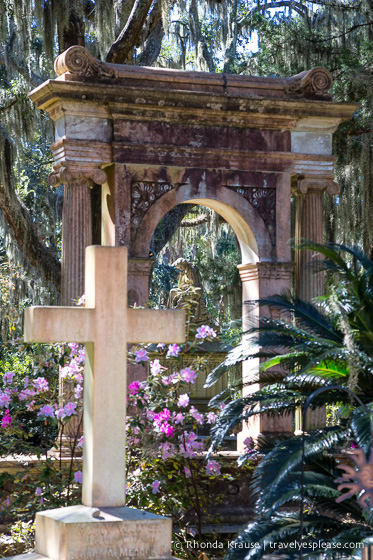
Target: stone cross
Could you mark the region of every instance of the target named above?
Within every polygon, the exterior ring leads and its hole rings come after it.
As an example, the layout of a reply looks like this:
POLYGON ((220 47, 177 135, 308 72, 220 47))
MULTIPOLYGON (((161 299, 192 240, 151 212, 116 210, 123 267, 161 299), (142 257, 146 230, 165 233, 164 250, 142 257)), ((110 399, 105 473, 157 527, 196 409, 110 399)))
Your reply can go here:
POLYGON ((84 343, 86 350, 84 393, 84 432, 82 504, 91 507, 116 507, 125 505, 125 432, 127 390, 126 383, 126 363, 127 343, 148 343, 153 342, 180 343, 185 341, 185 312, 127 308, 127 247, 89 246, 86 251, 85 294, 85 307, 31 307, 25 310, 24 342, 43 342, 47 343, 66 342, 84 343))

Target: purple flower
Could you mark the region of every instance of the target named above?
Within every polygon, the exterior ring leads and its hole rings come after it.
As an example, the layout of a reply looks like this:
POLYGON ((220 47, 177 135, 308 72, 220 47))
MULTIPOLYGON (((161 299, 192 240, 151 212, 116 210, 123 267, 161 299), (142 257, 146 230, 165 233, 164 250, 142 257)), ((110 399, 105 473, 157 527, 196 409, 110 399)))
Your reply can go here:
POLYGON ((191 476, 191 472, 189 468, 188 467, 184 467, 184 471, 185 475, 186 478, 190 478, 191 476))
POLYGON ((180 395, 178 399, 178 406, 183 407, 187 407, 189 403, 189 396, 186 394, 182 394, 184 395, 180 395))
POLYGON ((79 470, 74 473, 74 482, 79 483, 81 484, 83 479, 83 473, 79 470))
POLYGON ((77 343, 69 343, 68 345, 71 350, 71 354, 76 354, 78 350, 79 346, 79 344, 77 343))
POLYGON ((180 374, 183 380, 188 383, 194 383, 196 378, 197 378, 197 374, 194 371, 187 367, 187 368, 181 370, 180 374))
POLYGON ((173 344, 168 346, 167 357, 178 357, 180 351, 180 347, 176 344, 173 344))
POLYGON ((69 402, 64 406, 64 410, 66 414, 66 416, 76 415, 77 413, 76 408, 77 404, 75 403, 69 402))
POLYGON ((206 473, 208 476, 213 475, 217 475, 221 474, 220 467, 220 466, 217 461, 213 460, 209 460, 206 466, 206 473))
POLYGON ((48 391, 49 387, 48 383, 44 377, 39 377, 33 381, 33 384, 37 391, 39 392, 48 391))
POLYGON ((77 447, 79 447, 83 448, 84 440, 84 435, 82 435, 79 440, 77 444, 77 447))
POLYGON ((10 426, 12 422, 12 418, 9 413, 9 409, 7 409, 5 413, 5 416, 2 418, 1 427, 6 427, 10 426))
POLYGON ((78 384, 74 389, 74 395, 77 400, 81 398, 83 391, 83 386, 78 384))
POLYGON ((10 401, 10 397, 8 394, 4 393, 0 393, 0 407, 5 407, 9 406, 10 401))
POLYGON ((165 343, 159 343, 158 342, 157 347, 159 350, 163 350, 165 347, 165 343))
POLYGON ((216 332, 212 328, 207 325, 203 325, 197 329, 195 338, 200 339, 204 339, 208 337, 211 338, 215 338, 216 336, 216 332))
POLYGON ((13 372, 5 372, 3 376, 3 382, 5 385, 8 384, 12 384, 15 373, 13 372))
POLYGON ((175 454, 175 448, 171 443, 167 442, 160 444, 159 450, 161 451, 162 455, 162 459, 165 460, 171 457, 175 454))
POLYGON ((147 351, 144 349, 140 349, 136 351, 135 352, 135 361, 136 363, 145 362, 148 360, 147 351))
POLYGON ((38 411, 38 416, 44 416, 45 418, 49 417, 53 418, 54 416, 54 409, 52 406, 48 405, 43 405, 45 406, 41 407, 39 413, 38 411))
POLYGON ((65 408, 60 408, 55 411, 55 417, 56 415, 57 419, 61 419, 65 417, 66 417, 66 413, 64 409, 65 408))
POLYGON ((160 482, 159 480, 155 480, 152 484, 152 492, 154 495, 160 492, 159 488, 160 486, 160 482))
POLYGON ((37 393, 34 390, 30 389, 25 389, 21 391, 20 392, 18 395, 19 400, 21 401, 25 400, 31 396, 33 396, 37 393))
POLYGON ((41 488, 39 487, 37 487, 35 491, 35 495, 41 496, 42 492, 41 488))

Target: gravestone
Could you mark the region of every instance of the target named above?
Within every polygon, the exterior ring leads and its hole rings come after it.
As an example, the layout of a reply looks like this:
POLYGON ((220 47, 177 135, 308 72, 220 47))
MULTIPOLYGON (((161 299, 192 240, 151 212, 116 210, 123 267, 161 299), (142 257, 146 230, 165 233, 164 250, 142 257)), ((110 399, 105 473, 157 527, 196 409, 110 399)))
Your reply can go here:
POLYGON ((171 555, 172 519, 125 507, 125 440, 126 400, 126 361, 127 343, 154 342, 183 342, 185 338, 185 311, 161 311, 127 308, 127 249, 123 247, 89 246, 86 250, 85 289, 86 307, 32 307, 25 310, 25 342, 73 342, 84 343, 86 348, 86 363, 84 393, 84 425, 83 478, 82 505, 61 508, 36 513, 36 538, 34 558, 48 557, 54 560, 129 560, 170 559, 171 555))

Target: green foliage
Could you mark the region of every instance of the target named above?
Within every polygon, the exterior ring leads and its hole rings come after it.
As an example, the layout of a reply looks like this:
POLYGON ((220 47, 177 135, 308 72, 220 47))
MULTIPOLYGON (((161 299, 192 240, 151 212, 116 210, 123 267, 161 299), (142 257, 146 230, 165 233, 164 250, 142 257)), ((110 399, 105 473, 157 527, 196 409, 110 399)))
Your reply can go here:
MULTIPOLYGON (((246 339, 230 352, 226 361, 209 376, 206 385, 211 385, 226 369, 243 360, 261 360, 260 370, 261 388, 228 404, 221 413, 212 435, 215 446, 238 423, 258 414, 278 415, 295 413, 317 388, 332 388, 314 397, 311 407, 315 408, 328 404, 340 410, 336 425, 313 431, 305 436, 305 452, 303 457, 301 437, 272 442, 259 442, 265 455, 256 469, 252 482, 252 490, 256 498, 256 513, 258 517, 237 539, 237 546, 228 552, 228 558, 261 558, 270 551, 274 556, 283 554, 285 543, 296 541, 311 544, 314 548, 309 553, 305 543, 304 554, 311 558, 335 558, 338 552, 338 543, 355 543, 357 552, 360 544, 373 537, 373 515, 363 509, 357 499, 361 494, 337 504, 335 500, 340 496, 335 483, 338 473, 333 455, 336 450, 348 452, 354 444, 363 449, 367 460, 372 448, 371 436, 373 351, 372 339, 373 335, 373 261, 359 249, 333 244, 323 246, 305 242, 303 249, 319 252, 323 258, 315 263, 315 272, 326 270, 333 281, 329 294, 316 305, 285 295, 260 300, 259 304, 280 312, 281 319, 264 318, 258 327, 252 327, 246 339), (356 405, 341 388, 352 388, 367 407, 368 411, 356 405), (249 551, 238 543, 258 542, 258 546, 249 551), (303 522, 299 516, 299 508, 302 501, 304 505, 303 522), (302 482, 301 467, 304 460, 306 471, 302 482)), ((254 366, 251 384, 258 383, 254 366)), ((347 549, 343 551, 347 556, 354 551, 347 549)))

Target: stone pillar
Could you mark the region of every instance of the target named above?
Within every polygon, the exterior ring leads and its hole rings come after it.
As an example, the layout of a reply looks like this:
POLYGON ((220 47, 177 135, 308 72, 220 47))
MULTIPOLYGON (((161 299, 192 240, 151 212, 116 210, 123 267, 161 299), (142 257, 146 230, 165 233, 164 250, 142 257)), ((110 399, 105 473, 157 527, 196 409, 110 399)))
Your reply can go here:
POLYGON ((66 167, 61 167, 52 172, 49 180, 52 187, 64 183, 64 197, 62 227, 62 280, 61 301, 62 305, 73 305, 76 300, 80 298, 84 291, 85 248, 92 244, 92 219, 90 190, 93 184, 103 184, 106 180, 106 173, 98 167, 74 163, 66 167))
MULTIPOLYGON (((240 275, 242 283, 242 299, 243 303, 242 320, 244 331, 251 327, 259 325, 259 318, 265 316, 272 316, 271 309, 254 305, 250 305, 246 302, 282 293, 291 289, 293 273, 293 267, 292 263, 259 262, 238 265, 240 275)), ((243 430, 238 435, 238 450, 243 451, 243 443, 247 437, 257 438, 261 434, 266 435, 280 433, 292 433, 291 416, 270 417, 263 415, 251 418, 247 425, 243 425, 243 430)), ((259 360, 250 360, 243 363, 242 371, 243 387, 243 396, 254 392, 260 388, 259 360), (258 382, 249 386, 244 383, 256 381, 258 382)))
MULTIPOLYGON (((296 197, 296 213, 295 234, 296 246, 305 240, 322 244, 324 240, 323 235, 323 220, 322 199, 325 191, 330 195, 336 195, 339 191, 338 185, 332 179, 310 178, 303 178, 298 181, 295 193, 296 197)), ((306 301, 310 301, 324 294, 324 273, 312 270, 312 263, 315 258, 320 258, 320 254, 307 250, 296 249, 295 256, 296 269, 295 278, 295 291, 299 298, 306 301)), ((326 410, 324 406, 314 410, 307 411, 306 431, 324 427, 326 423, 326 410)), ((296 413, 295 424, 295 433, 300 434, 302 429, 301 410, 296 413)))
POLYGON ((130 257, 128 260, 128 305, 133 306, 135 302, 138 306, 143 306, 148 302, 150 281, 154 262, 154 258, 138 257, 130 257))
MULTIPOLYGON (((304 240, 310 241, 318 243, 323 243, 323 221, 322 200, 324 191, 331 195, 335 195, 339 192, 338 185, 333 180, 313 179, 303 178, 298 181, 296 192, 296 214, 295 235, 296 245, 298 245, 304 240)), ((295 260, 296 264, 295 287, 297 295, 302 299, 307 301, 311 301, 316 297, 323 295, 324 291, 324 276, 322 272, 316 273, 312 271, 312 263, 315 257, 313 252, 306 250, 296 250, 295 260)))

